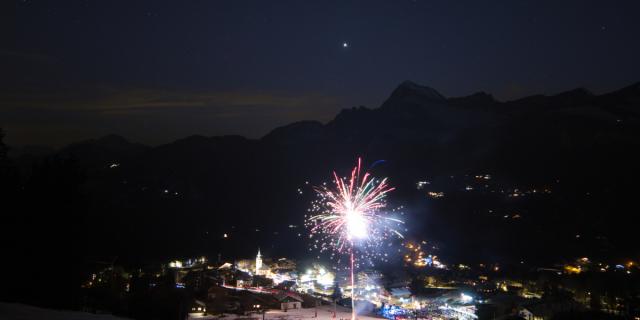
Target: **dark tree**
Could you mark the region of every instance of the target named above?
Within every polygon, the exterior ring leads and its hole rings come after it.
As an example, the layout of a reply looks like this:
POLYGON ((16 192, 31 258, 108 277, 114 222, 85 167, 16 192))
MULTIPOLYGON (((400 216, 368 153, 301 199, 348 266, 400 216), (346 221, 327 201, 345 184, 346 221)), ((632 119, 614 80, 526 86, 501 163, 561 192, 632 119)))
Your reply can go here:
MULTIPOLYGON (((90 231, 84 222, 87 209, 84 195, 81 189, 84 176, 80 169, 74 161, 58 157, 51 157, 33 166, 32 172, 20 183, 15 195, 2 202, 2 206, 9 206, 8 210, 3 210, 3 218, 10 223, 3 223, 0 233, 0 240, 10 245, 5 254, 10 261, 19 261, 22 267, 11 271, 12 275, 3 284, 3 291, 7 294, 0 297, 5 300, 22 302, 45 307, 66 308, 76 308, 79 302, 78 298, 82 276, 83 259, 91 250, 86 236, 90 231), (55 294, 38 288, 55 288, 55 294)), ((13 175, 15 171, 12 165, 10 171, 13 175)))
POLYGON ((4 138, 5 134, 3 129, 1 127, 0 129, 0 164, 4 164, 7 159, 8 148, 4 142, 4 138))
MULTIPOLYGON (((4 194, 8 191, 12 189, 16 189, 16 185, 17 181, 16 177, 16 173, 9 159, 8 154, 9 148, 4 142, 5 135, 4 130, 0 127, 0 190, 4 194)), ((10 195, 6 195, 8 200, 10 195)))
MULTIPOLYGON (((3 253, 7 259, 13 260, 21 251, 17 245, 16 232, 20 219, 20 211, 18 198, 19 182, 20 181, 17 170, 8 157, 8 148, 4 141, 5 133, 0 127, 0 212, 2 212, 3 220, 0 226, 0 241, 3 245, 4 249, 3 253)), ((15 293, 12 289, 11 284, 16 277, 8 277, 10 280, 5 282, 0 290, 0 300, 7 301, 15 300, 15 293)), ((10 274, 14 269, 7 264, 1 264, 0 271, 4 274, 10 274)))
POLYGON ((416 275, 414 276, 413 276, 411 281, 409 285, 410 292, 414 295, 417 295, 424 294, 426 290, 425 284, 425 280, 424 276, 420 275, 416 275))

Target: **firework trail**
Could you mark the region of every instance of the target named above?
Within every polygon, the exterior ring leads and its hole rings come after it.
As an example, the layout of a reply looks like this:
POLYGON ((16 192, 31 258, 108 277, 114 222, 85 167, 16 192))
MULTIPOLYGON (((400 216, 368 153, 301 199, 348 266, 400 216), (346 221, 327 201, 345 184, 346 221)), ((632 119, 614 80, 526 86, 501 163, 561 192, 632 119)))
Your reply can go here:
MULTIPOLYGON (((385 243, 391 245, 390 241, 383 241, 393 236, 402 238, 402 234, 396 229, 404 223, 391 215, 397 210, 384 211, 387 205, 386 200, 386 195, 395 189, 388 185, 386 178, 380 180, 371 176, 369 172, 361 173, 361 160, 359 157, 357 166, 352 169, 350 177, 341 179, 334 170, 333 175, 333 184, 330 188, 326 185, 314 188, 319 198, 312 202, 305 224, 309 230, 311 239, 315 239, 312 246, 322 252, 330 251, 332 259, 336 258, 339 262, 341 256, 348 255, 350 264, 352 292, 354 287, 353 276, 357 252, 360 259, 365 259, 370 261, 375 258, 381 258, 385 260, 386 254, 379 248, 385 243)), ((355 319, 355 308, 353 308, 352 319, 355 319)))

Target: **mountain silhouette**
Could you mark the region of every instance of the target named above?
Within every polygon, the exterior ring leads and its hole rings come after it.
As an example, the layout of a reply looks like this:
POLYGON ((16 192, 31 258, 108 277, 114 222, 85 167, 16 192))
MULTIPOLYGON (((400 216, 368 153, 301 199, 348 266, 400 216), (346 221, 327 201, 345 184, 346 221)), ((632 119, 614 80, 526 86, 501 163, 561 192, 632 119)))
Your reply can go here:
POLYGON ((333 170, 345 175, 359 155, 369 164, 383 158, 384 164, 374 168, 376 175, 387 176, 397 189, 390 197, 390 203, 405 205, 408 236, 439 242, 446 257, 480 260, 559 259, 578 254, 622 255, 639 253, 629 244, 633 217, 624 207, 632 205, 640 175, 636 165, 640 162, 640 83, 597 96, 582 88, 548 96, 538 95, 503 102, 482 91, 463 97, 447 98, 432 88, 405 81, 397 87, 379 108, 356 107, 343 110, 330 122, 303 121, 276 128, 258 140, 236 136, 207 137, 193 136, 155 147, 142 146, 115 135, 73 144, 60 150, 56 156, 75 159, 87 172, 87 181, 83 187, 90 198, 85 220, 92 228, 87 240, 95 252, 139 259, 221 252, 228 256, 251 254, 258 245, 281 255, 307 253, 302 223, 313 192, 307 186, 329 182, 333 170), (493 178, 485 191, 465 192, 464 187, 476 174, 490 174, 493 178), (550 189, 549 195, 515 201, 503 192, 517 190, 550 189), (432 199, 414 186, 421 180, 429 180, 433 191, 447 190, 442 200, 432 199), (516 213, 523 218, 515 222, 502 218, 516 213), (490 211, 501 212, 499 217, 488 215, 490 211), (220 237, 223 233, 231 235, 226 241, 220 237), (576 234, 582 235, 580 242, 576 242, 576 234))

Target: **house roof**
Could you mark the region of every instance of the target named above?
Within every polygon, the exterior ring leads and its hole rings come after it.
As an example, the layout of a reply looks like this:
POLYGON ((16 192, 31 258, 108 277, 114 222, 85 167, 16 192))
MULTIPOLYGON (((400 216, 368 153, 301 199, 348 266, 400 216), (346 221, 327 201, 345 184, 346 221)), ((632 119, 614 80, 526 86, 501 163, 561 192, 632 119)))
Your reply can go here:
POLYGON ((303 302, 303 298, 298 295, 298 294, 288 291, 281 291, 281 292, 275 295, 276 299, 281 302, 287 302, 294 301, 303 302))

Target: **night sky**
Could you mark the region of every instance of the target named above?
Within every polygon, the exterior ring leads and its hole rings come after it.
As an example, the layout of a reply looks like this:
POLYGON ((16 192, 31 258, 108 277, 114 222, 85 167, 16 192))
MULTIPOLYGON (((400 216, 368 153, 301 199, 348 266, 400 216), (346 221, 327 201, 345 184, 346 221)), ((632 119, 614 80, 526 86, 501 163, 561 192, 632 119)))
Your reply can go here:
POLYGON ((304 119, 328 121, 341 109, 361 105, 377 108, 399 83, 408 79, 434 88, 447 96, 461 96, 484 90, 502 101, 536 93, 551 94, 581 86, 599 94, 640 81, 640 1, 238 1, 52 1, 26 0, 2 2, 0 25, 0 125, 7 133, 6 143, 16 146, 34 144, 58 147, 76 141, 115 133, 137 142, 156 145, 194 134, 210 135, 239 134, 257 139, 277 126, 304 119))

